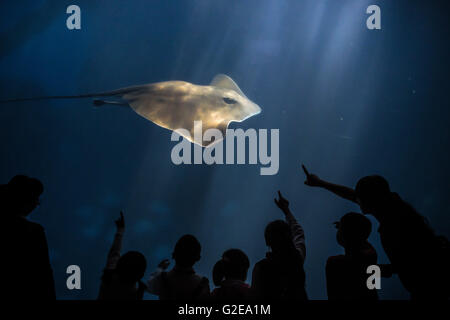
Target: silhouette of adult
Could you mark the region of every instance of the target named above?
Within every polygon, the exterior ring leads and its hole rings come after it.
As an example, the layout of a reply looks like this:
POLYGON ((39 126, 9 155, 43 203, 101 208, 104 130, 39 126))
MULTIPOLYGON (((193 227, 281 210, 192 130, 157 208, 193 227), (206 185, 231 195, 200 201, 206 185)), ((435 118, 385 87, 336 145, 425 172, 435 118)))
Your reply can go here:
POLYGON ((282 220, 276 220, 268 224, 265 230, 265 241, 272 251, 267 253, 265 258, 255 264, 252 275, 252 283, 251 288, 253 297, 259 299, 276 299, 274 300, 288 299, 307 300, 307 295, 305 289, 305 274, 303 266, 306 254, 304 231, 291 212, 289 208, 289 203, 278 190, 279 200, 275 199, 276 204, 284 214, 286 222, 282 220))
POLYGON ((172 256, 175 261, 175 265, 168 273, 166 270, 171 262, 167 259, 161 261, 156 271, 151 276, 148 282, 148 291, 152 294, 158 295, 160 300, 203 300, 208 298, 210 293, 209 282, 207 278, 199 275, 195 272, 193 267, 195 263, 199 261, 201 256, 201 246, 197 238, 188 234, 181 237, 176 244, 172 256))
POLYGON ((250 286, 245 283, 249 267, 249 260, 246 254, 242 251, 238 249, 229 249, 223 253, 222 258, 214 265, 213 272, 213 278, 214 284, 219 288, 214 289, 211 295, 214 300, 230 300, 234 299, 239 300, 245 300, 249 298, 250 292, 250 286))
POLYGON ((2 241, 2 263, 4 270, 2 277, 2 286, 5 298, 14 300, 28 298, 43 300, 55 300, 55 289, 52 269, 50 264, 47 241, 44 228, 39 224, 30 221, 26 218, 39 204, 39 198, 44 189, 43 184, 37 179, 22 175, 17 175, 11 179, 7 185, 2 185, 0 189, 1 195, 1 208, 4 225, 3 231, 6 241, 2 241))
POLYGON ((355 189, 331 183, 321 179, 317 175, 311 174, 302 165, 306 178, 305 184, 314 187, 320 187, 330 191, 343 198, 357 203, 364 214, 372 214, 380 224, 378 230, 383 248, 392 265, 392 270, 397 273, 403 285, 410 293, 412 299, 446 299, 449 295, 448 256, 443 248, 441 238, 436 236, 424 218, 411 205, 406 202, 395 192, 391 192, 388 182, 382 177, 378 175, 367 176, 360 179, 357 183, 355 189))
POLYGON ((351 212, 344 215, 339 222, 335 222, 337 230, 336 240, 345 250, 345 254, 341 255, 332 256, 327 259, 326 270, 327 292, 329 300, 377 300, 378 296, 376 290, 369 290, 366 283, 368 276, 366 271, 368 266, 377 264, 377 255, 375 250, 371 244, 367 240, 371 232, 371 222, 364 215, 357 213, 351 212))
POLYGON ((134 251, 129 251, 121 256, 122 241, 125 228, 125 222, 123 212, 120 212, 120 218, 115 221, 117 230, 111 247, 108 254, 106 266, 103 272, 98 299, 101 300, 142 300, 146 287, 144 283, 140 280, 144 275, 146 267, 146 259, 140 252, 134 251))

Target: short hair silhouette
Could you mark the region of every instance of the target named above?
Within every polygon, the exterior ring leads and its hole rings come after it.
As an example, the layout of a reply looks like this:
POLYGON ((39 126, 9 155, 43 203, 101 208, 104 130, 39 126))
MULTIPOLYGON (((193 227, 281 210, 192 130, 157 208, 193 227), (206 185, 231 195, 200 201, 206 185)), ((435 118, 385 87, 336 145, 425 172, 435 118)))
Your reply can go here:
POLYGON ((15 175, 8 183, 8 189, 13 192, 15 196, 20 196, 26 199, 30 197, 37 196, 41 195, 43 193, 44 189, 43 185, 38 179, 29 177, 25 175, 15 175))
POLYGON ((175 260, 177 265, 185 267, 192 267, 199 259, 200 261, 201 246, 199 242, 195 236, 188 234, 182 236, 177 242, 175 246, 174 250, 172 254, 173 259, 175 260))
POLYGON ((290 227, 285 221, 281 220, 275 220, 267 225, 265 231, 264 235, 266 243, 269 247, 274 248, 282 248, 288 243, 292 243, 290 227))
POLYGON ((117 273, 122 281, 132 283, 139 281, 144 275, 146 269, 147 263, 145 257, 140 252, 134 251, 129 251, 120 257, 117 263, 116 269, 117 273))
POLYGON ((43 185, 40 180, 23 175, 16 175, 10 180, 6 186, 6 196, 7 206, 11 211, 12 213, 25 216, 31 213, 36 207, 39 203, 39 196, 43 193, 44 189, 43 185))
POLYGON ((370 235, 372 228, 372 224, 370 220, 366 217, 360 213, 350 212, 341 217, 341 218, 337 225, 340 231, 340 234, 346 245, 347 244, 360 244, 366 241, 370 235))
POLYGON ((230 249, 225 251, 223 255, 221 260, 216 263, 213 268, 213 281, 216 286, 220 286, 222 282, 225 278, 231 278, 237 280, 245 281, 247 277, 247 274, 250 264, 248 257, 242 250, 238 249, 230 249))
POLYGON ((386 179, 379 175, 371 175, 361 178, 357 183, 355 189, 356 196, 362 203, 359 204, 370 208, 376 206, 387 198, 391 192, 389 185, 386 179))

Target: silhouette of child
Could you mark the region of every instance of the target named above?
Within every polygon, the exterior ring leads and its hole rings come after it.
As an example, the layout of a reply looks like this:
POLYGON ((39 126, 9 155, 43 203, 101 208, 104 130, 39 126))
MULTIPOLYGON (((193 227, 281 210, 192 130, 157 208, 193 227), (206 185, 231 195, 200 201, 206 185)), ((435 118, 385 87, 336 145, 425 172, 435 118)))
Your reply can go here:
POLYGON ((448 299, 450 292, 450 277, 448 271, 450 267, 448 250, 445 249, 445 244, 449 241, 442 241, 442 237, 437 237, 426 221, 411 205, 406 202, 395 192, 391 192, 388 182, 382 177, 378 175, 372 175, 361 178, 354 189, 331 183, 321 179, 317 175, 311 174, 303 167, 306 177, 305 185, 316 187, 320 187, 330 191, 339 196, 358 204, 364 214, 372 214, 378 221, 380 238, 383 248, 391 263, 391 269, 397 273, 403 285, 410 293, 412 299, 448 299))
POLYGON ((326 268, 327 291, 329 300, 377 300, 378 298, 376 290, 369 290, 366 283, 368 276, 366 272, 369 265, 373 265, 377 263, 377 255, 375 249, 367 240, 371 232, 371 221, 361 214, 351 212, 344 215, 336 225, 337 231, 336 240, 345 250, 345 254, 328 257, 326 268))
POLYGON ((305 288, 305 274, 303 266, 306 255, 305 239, 303 229, 292 214, 289 208, 289 203, 278 190, 279 200, 275 199, 275 203, 285 215, 286 222, 282 220, 277 220, 268 224, 265 230, 265 242, 272 250, 266 254, 266 258, 255 264, 253 271, 251 288, 253 297, 257 299, 288 299, 307 300, 305 288))
POLYGON ((243 300, 248 299, 250 291, 250 286, 245 283, 249 266, 249 260, 246 254, 242 251, 238 249, 229 249, 223 253, 222 259, 215 263, 213 270, 213 278, 214 284, 219 288, 214 289, 211 295, 212 295, 213 300, 228 300, 232 299, 243 300))
POLYGON ((193 268, 194 264, 201 259, 201 246, 198 240, 192 235, 184 235, 176 243, 172 256, 175 261, 175 266, 168 272, 165 271, 168 267, 170 263, 169 259, 164 260, 158 265, 158 269, 151 276, 148 282, 148 292, 152 294, 158 295, 160 300, 202 300, 208 298, 210 293, 209 282, 207 278, 197 274, 193 268))
POLYGON ((47 241, 44 229, 41 225, 30 221, 26 218, 39 204, 39 198, 44 190, 42 183, 37 179, 22 175, 17 175, 11 179, 7 185, 2 185, 0 189, 1 209, 4 226, 3 231, 6 241, 2 241, 2 261, 3 273, 2 288, 7 298, 12 300, 23 299, 26 295, 40 300, 55 299, 55 292, 53 274, 49 258, 47 241))
POLYGON ((130 251, 121 256, 121 251, 123 235, 125 230, 125 224, 123 212, 120 212, 120 218, 115 221, 117 229, 112 246, 108 254, 106 266, 102 276, 100 290, 98 300, 142 300, 144 292, 146 288, 145 284, 140 281, 144 274, 146 267, 146 259, 142 254, 136 251, 130 251))

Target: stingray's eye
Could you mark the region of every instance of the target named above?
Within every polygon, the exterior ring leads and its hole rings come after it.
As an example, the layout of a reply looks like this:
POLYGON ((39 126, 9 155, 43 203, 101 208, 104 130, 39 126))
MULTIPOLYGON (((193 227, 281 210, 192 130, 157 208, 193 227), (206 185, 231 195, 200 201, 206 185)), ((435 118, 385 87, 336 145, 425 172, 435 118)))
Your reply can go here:
POLYGON ((230 98, 224 97, 223 99, 225 103, 230 104, 235 104, 238 102, 235 100, 230 98))

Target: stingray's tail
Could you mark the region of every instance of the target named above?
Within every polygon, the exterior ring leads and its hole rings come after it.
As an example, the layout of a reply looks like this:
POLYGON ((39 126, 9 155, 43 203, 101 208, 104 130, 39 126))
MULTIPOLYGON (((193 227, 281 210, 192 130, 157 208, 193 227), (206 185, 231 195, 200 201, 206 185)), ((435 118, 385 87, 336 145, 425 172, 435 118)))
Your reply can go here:
POLYGON ((119 97, 127 93, 138 90, 143 86, 137 86, 135 87, 131 87, 105 92, 93 93, 77 95, 59 96, 44 96, 25 98, 19 98, 0 100, 0 103, 9 103, 15 102, 34 101, 42 100, 59 99, 73 99, 84 98, 107 97, 119 97))
POLYGON ((42 100, 59 99, 68 99, 85 98, 96 97, 99 95, 92 95, 86 94, 88 95, 84 95, 64 96, 44 96, 25 98, 16 98, 10 99, 0 100, 0 103, 10 103, 15 102, 34 101, 42 100))

